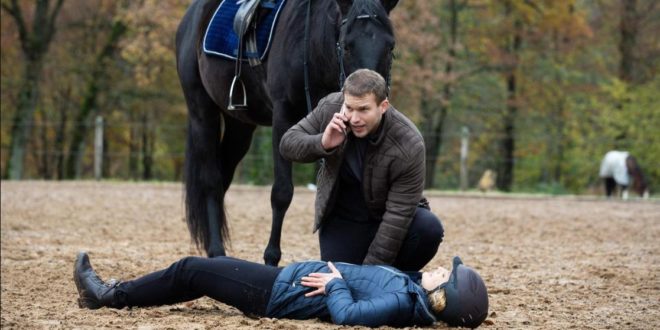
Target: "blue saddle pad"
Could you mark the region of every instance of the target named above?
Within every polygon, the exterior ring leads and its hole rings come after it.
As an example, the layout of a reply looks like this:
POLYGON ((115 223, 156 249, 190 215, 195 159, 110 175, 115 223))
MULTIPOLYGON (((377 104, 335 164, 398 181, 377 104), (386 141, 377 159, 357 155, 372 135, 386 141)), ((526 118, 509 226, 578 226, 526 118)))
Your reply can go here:
MULTIPOLYGON (((238 55, 238 45, 239 39, 233 28, 233 23, 235 15, 240 5, 237 4, 237 0, 224 0, 216 10, 208 26, 204 37, 203 46, 204 53, 215 55, 234 60, 236 60, 238 55)), ((262 0, 258 9, 268 8, 269 12, 261 18, 257 25, 257 44, 258 54, 248 54, 243 47, 243 59, 258 57, 261 61, 266 57, 270 44, 278 16, 284 4, 285 0, 280 0, 266 1, 262 0)))

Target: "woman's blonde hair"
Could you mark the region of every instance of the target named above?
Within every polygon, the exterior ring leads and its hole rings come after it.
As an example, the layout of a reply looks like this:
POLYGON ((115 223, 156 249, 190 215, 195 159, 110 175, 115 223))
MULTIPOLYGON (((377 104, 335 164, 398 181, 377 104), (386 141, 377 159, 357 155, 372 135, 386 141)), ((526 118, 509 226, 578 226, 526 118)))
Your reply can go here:
POLYGON ((446 297, 444 288, 436 288, 428 293, 428 298, 430 306, 434 313, 438 313, 443 311, 446 306, 446 297))

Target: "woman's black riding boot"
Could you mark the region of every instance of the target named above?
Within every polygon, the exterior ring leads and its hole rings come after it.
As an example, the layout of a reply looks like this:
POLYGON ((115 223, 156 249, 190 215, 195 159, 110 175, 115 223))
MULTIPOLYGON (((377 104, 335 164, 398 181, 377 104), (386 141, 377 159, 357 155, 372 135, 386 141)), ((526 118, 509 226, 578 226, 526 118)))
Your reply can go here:
POLYGON ((97 309, 103 307, 122 308, 126 306, 124 293, 117 290, 119 282, 107 283, 102 280, 91 267, 87 253, 81 251, 76 258, 74 269, 74 280, 79 294, 78 303, 81 308, 97 309))

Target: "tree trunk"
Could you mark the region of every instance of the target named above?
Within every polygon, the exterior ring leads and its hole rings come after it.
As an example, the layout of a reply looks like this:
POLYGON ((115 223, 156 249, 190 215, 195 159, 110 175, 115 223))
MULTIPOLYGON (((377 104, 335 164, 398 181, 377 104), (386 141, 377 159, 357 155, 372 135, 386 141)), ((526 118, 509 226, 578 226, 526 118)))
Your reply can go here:
MULTIPOLYGON (((68 118, 67 106, 63 106, 59 108, 59 118, 58 127, 56 128, 55 137, 54 149, 56 153, 56 176, 58 180, 62 180, 64 177, 64 166, 65 140, 66 122, 68 118)), ((69 91, 68 89, 66 95, 70 95, 69 91)), ((68 102, 63 103, 68 105, 68 102)))
POLYGON ((634 82, 634 64, 635 60, 634 53, 638 30, 637 0, 622 0, 622 8, 620 26, 621 39, 620 40, 619 48, 621 55, 619 74, 620 79, 627 82, 634 82))
POLYGON ((426 119, 422 125, 425 144, 425 154, 426 152, 425 161, 425 188, 430 188, 434 186, 436 163, 439 153, 441 142, 441 138, 442 130, 437 128, 442 126, 436 124, 437 119, 434 114, 437 112, 427 98, 428 97, 423 97, 420 106, 423 113, 427 114, 426 119))
POLYGON ((449 108, 442 102, 439 109, 432 109, 432 105, 427 102, 423 102, 423 106, 427 108, 427 113, 430 113, 429 127, 427 129, 427 136, 424 137, 426 146, 426 173, 425 188, 432 188, 435 184, 435 178, 436 162, 442 148, 443 140, 443 129, 449 108))
POLYGON ((129 138, 129 157, 128 161, 129 177, 133 180, 138 180, 138 164, 139 144, 138 139, 139 135, 138 130, 138 125, 135 124, 135 119, 132 111, 130 115, 129 138))
MULTIPOLYGON (((565 98, 561 94, 566 85, 564 79, 558 70, 555 70, 555 86, 561 86, 561 88, 554 96, 554 109, 553 113, 554 117, 554 124, 549 128, 549 132, 553 132, 551 139, 548 143, 553 149, 550 155, 553 155, 552 182, 557 184, 561 184, 562 166, 564 159, 564 151, 565 135, 564 128, 566 125, 566 109, 568 106, 565 98)), ((553 34, 553 51, 552 55, 555 63, 562 63, 562 45, 567 45, 572 41, 568 35, 560 36, 559 32, 555 30, 553 34)), ((568 7, 568 11, 572 16, 574 12, 574 6, 570 3, 568 7)))
POLYGON ((33 124, 34 113, 38 99, 38 83, 41 73, 42 63, 41 59, 34 61, 29 60, 26 64, 23 82, 19 93, 17 109, 12 122, 10 150, 8 157, 7 172, 6 176, 10 179, 14 180, 18 180, 23 177, 23 173, 25 157, 25 152, 33 124))
POLYGON ((17 180, 23 177, 26 146, 30 137, 34 114, 39 97, 39 83, 42 72, 44 56, 47 52, 55 32, 54 24, 64 0, 59 0, 53 5, 52 10, 48 0, 37 0, 33 15, 32 28, 29 32, 27 23, 24 19, 23 12, 17 0, 2 1, 1 7, 12 17, 18 28, 21 46, 26 60, 25 65, 23 81, 19 92, 17 108, 12 122, 10 147, 5 176, 10 179, 17 180))
POLYGON ((65 174, 67 178, 77 178, 81 175, 82 163, 85 146, 85 140, 92 126, 90 122, 90 115, 96 108, 97 97, 99 93, 100 85, 105 76, 107 67, 105 61, 115 53, 118 42, 126 30, 126 26, 120 21, 116 21, 113 25, 110 35, 103 49, 96 59, 84 99, 79 112, 74 123, 74 129, 67 160, 65 174))
POLYGON ((507 90, 508 92, 506 112, 503 119, 504 125, 504 132, 501 144, 501 150, 502 160, 499 165, 500 167, 499 173, 497 177, 497 185, 499 190, 506 191, 511 191, 513 181, 514 169, 515 134, 515 120, 517 113, 517 106, 514 105, 516 88, 516 75, 512 72, 507 77, 507 90))
MULTIPOLYGON (((506 50, 507 56, 510 61, 509 69, 505 77, 507 88, 507 101, 505 113, 503 117, 504 131, 503 137, 500 143, 501 160, 498 166, 497 186, 499 190, 507 191, 511 191, 514 178, 515 131, 515 122, 517 115, 518 108, 517 99, 517 80, 516 73, 518 66, 518 53, 521 47, 522 39, 521 35, 522 23, 517 17, 514 21, 512 36, 507 46, 506 50)), ((506 16, 512 15, 512 10, 510 2, 506 2, 505 6, 506 16)))
POLYGON ((444 72, 446 81, 442 90, 442 99, 440 104, 440 108, 436 110, 432 108, 430 102, 424 97, 421 105, 422 111, 429 119, 425 128, 426 162, 426 167, 425 188, 432 188, 435 184, 435 179, 436 161, 442 147, 442 137, 444 125, 449 109, 449 105, 453 94, 454 78, 452 77, 453 71, 453 62, 456 57, 456 49, 458 41, 458 15, 463 6, 458 4, 455 0, 451 0, 449 5, 450 17, 450 41, 448 47, 448 58, 445 64, 444 72))
POLYGON ((153 173, 152 174, 153 160, 153 143, 154 139, 150 122, 148 114, 144 111, 142 118, 142 151, 143 173, 142 179, 147 180, 152 179, 153 173))
POLYGON ((36 158, 39 164, 38 168, 39 172, 39 177, 48 180, 52 178, 52 170, 50 165, 52 162, 53 154, 52 156, 50 141, 48 134, 49 126, 46 120, 46 113, 41 108, 42 112, 41 125, 39 125, 39 134, 41 141, 40 145, 36 151, 36 158))
POLYGON ((110 140, 108 136, 110 134, 108 133, 107 124, 104 122, 105 127, 103 131, 103 146, 102 161, 101 176, 104 178, 110 178, 111 161, 110 140))
POLYGON ((556 111, 555 115, 556 119, 556 124, 554 130, 555 132, 553 141, 555 148, 554 153, 554 165, 552 179, 554 183, 561 183, 561 177, 562 171, 561 166, 564 160, 564 139, 565 141, 564 133, 565 119, 564 121, 565 113, 565 102, 560 98, 556 105, 556 111))

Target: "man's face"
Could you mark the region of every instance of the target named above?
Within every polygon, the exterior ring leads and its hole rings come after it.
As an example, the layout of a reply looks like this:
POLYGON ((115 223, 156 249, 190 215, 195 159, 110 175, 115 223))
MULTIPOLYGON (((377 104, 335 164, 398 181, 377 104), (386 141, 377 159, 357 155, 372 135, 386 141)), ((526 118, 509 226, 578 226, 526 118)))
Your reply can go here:
POLYGON ((356 137, 363 138, 377 130, 380 124, 383 115, 389 106, 389 102, 386 98, 381 104, 377 104, 373 93, 370 93, 363 96, 354 96, 344 92, 344 102, 342 111, 349 120, 348 122, 350 129, 356 137))

